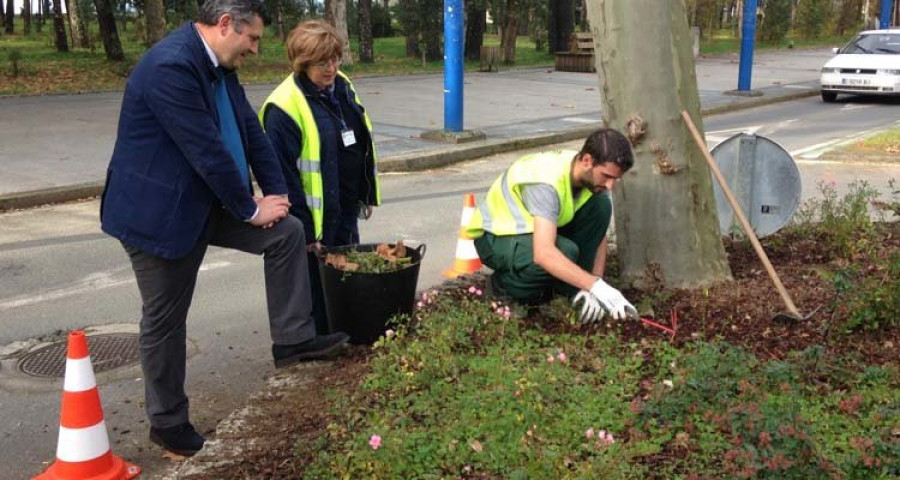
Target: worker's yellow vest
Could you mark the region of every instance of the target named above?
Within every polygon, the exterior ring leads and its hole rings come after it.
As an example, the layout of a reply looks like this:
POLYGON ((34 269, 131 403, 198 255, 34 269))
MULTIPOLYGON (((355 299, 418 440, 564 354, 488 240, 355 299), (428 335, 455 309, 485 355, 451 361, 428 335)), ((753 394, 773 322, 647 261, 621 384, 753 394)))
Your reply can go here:
MULTIPOLYGON (((302 133, 302 144, 300 154, 297 160, 307 205, 312 215, 316 240, 321 240, 323 233, 323 217, 324 213, 323 196, 323 183, 320 166, 321 148, 318 130, 312 111, 304 94, 295 83, 294 75, 291 74, 270 94, 259 111, 259 120, 264 126, 264 116, 269 105, 276 105, 294 120, 302 133)), ((373 162, 377 160, 371 121, 365 109, 362 108, 365 125, 369 132, 373 162)), ((342 72, 337 73, 347 82, 355 102, 362 107, 361 101, 348 77, 342 72)), ((376 166, 374 187, 375 191, 376 205, 381 203, 380 190, 376 166)))
POLYGON ((592 192, 587 189, 581 189, 577 199, 573 197, 571 174, 572 161, 578 152, 570 150, 559 150, 532 154, 519 159, 500 177, 491 186, 484 201, 473 215, 467 226, 467 232, 471 238, 480 238, 486 231, 498 236, 534 233, 534 219, 522 201, 521 190, 524 185, 535 184, 547 184, 554 187, 559 197, 560 211, 557 220, 557 226, 561 227, 571 222, 575 212, 591 198, 592 192))

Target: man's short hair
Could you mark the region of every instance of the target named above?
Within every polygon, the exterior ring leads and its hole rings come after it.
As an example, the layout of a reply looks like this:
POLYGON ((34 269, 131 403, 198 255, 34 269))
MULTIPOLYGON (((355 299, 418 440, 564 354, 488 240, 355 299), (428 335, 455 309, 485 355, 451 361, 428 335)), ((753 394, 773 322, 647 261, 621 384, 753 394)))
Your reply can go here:
POLYGON ((198 15, 197 22, 206 25, 216 25, 223 14, 230 14, 234 22, 234 30, 239 33, 243 27, 244 22, 251 23, 254 16, 259 16, 262 20, 264 25, 268 25, 269 19, 262 0, 206 0, 201 7, 198 15))
POLYGON ((627 138, 621 133, 613 129, 604 127, 592 133, 586 140, 583 146, 579 152, 579 156, 585 154, 590 154, 593 160, 593 165, 597 165, 611 162, 620 167, 623 172, 627 171, 634 165, 634 159, 630 144, 627 138))

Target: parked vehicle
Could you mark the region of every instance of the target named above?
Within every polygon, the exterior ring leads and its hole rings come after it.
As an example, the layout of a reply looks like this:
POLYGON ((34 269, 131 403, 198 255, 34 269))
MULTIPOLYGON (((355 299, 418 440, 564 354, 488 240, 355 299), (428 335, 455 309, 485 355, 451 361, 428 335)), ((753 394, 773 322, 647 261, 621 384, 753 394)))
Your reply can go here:
POLYGON ((837 55, 826 63, 821 71, 821 99, 826 102, 834 102, 839 94, 884 95, 900 95, 900 29, 862 31, 843 48, 833 50, 837 55))

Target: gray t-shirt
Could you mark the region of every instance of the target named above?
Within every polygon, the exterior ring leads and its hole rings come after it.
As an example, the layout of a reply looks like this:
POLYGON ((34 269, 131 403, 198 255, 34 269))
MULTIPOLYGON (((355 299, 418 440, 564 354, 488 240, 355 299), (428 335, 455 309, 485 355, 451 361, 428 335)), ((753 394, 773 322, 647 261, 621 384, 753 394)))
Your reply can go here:
MULTIPOLYGON (((539 183, 537 184, 522 185, 522 200, 530 214, 535 217, 541 217, 556 223, 560 212, 560 207, 559 198, 555 188, 548 184, 539 183)), ((580 189, 573 191, 573 196, 580 195, 580 189)), ((609 195, 609 191, 604 191, 602 195, 609 195)))

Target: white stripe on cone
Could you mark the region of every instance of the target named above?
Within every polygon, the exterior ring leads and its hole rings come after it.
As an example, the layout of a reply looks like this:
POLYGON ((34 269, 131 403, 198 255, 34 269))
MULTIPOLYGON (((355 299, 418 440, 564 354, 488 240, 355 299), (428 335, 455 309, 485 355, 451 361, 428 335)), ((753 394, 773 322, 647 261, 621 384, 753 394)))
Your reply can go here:
POLYGON ((66 364, 64 386, 64 390, 70 392, 79 392, 89 390, 97 386, 90 360, 90 356, 79 359, 67 359, 66 364))
POLYGON ((475 259, 479 258, 477 251, 472 240, 466 240, 460 239, 457 244, 456 257, 458 259, 462 259, 466 260, 475 259))
POLYGON ((461 227, 466 227, 469 223, 471 219, 474 214, 475 209, 470 207, 464 207, 461 218, 461 227))
POLYGON ((60 426, 58 440, 57 459, 67 462, 83 462, 95 459, 110 451, 105 421, 101 420, 98 424, 90 427, 73 429, 60 426))

